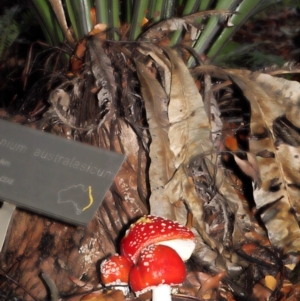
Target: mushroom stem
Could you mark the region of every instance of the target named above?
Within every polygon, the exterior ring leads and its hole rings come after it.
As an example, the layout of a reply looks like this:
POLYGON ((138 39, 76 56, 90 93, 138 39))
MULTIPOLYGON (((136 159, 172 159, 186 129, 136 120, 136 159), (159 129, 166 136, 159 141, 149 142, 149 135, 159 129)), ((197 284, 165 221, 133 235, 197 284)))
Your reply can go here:
POLYGON ((168 285, 163 284, 153 288, 152 291, 152 301, 170 301, 172 300, 171 295, 171 287, 168 285))

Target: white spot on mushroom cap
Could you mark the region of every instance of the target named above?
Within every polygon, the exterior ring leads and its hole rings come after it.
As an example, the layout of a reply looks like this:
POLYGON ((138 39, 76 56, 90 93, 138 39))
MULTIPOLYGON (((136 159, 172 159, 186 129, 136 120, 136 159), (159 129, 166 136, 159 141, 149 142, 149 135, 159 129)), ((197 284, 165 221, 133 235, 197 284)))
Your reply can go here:
POLYGON ((194 238, 193 233, 189 229, 175 221, 169 220, 161 217, 146 215, 139 220, 135 223, 130 226, 130 233, 123 239, 128 239, 128 236, 130 236, 129 241, 124 242, 123 249, 121 241, 121 248, 126 255, 134 262, 136 262, 142 247, 146 247, 148 244, 153 244, 158 243, 157 240, 165 241, 182 235, 184 239, 194 238), (128 245, 129 249, 125 250, 128 245), (128 255, 129 252, 133 255, 128 255), (179 233, 177 234, 177 230, 179 233), (131 242, 134 241, 134 243, 131 242))
POLYGON ((115 282, 120 283, 126 281, 128 278, 129 271, 131 267, 130 263, 128 262, 126 258, 118 254, 115 254, 110 257, 106 259, 101 263, 100 268, 101 278, 103 282, 106 286, 110 284, 115 282))
POLYGON ((119 270, 119 269, 118 265, 114 262, 109 260, 108 258, 101 263, 100 268, 101 274, 106 278, 112 273, 114 273, 119 270))

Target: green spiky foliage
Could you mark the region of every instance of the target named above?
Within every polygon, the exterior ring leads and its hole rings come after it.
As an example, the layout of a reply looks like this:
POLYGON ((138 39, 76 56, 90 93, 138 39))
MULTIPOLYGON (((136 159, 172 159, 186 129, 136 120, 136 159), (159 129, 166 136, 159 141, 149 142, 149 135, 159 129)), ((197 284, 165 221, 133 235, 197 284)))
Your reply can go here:
POLYGON ((270 54, 255 49, 259 46, 263 44, 268 44, 267 42, 263 43, 258 43, 242 45, 242 46, 237 43, 233 42, 229 42, 225 47, 220 55, 214 59, 214 64, 223 67, 239 68, 241 66, 250 70, 257 70, 262 69, 267 66, 275 66, 282 67, 286 61, 282 57, 270 54))
POLYGON ((31 26, 33 18, 34 17, 31 11, 25 10, 20 7, 20 6, 16 5, 6 10, 5 10, 4 14, 0 16, 0 60, 3 60, 5 51, 12 45, 21 33, 25 31, 31 26))
MULTIPOLYGON (((206 0, 153 0, 149 1, 139 0, 126 0, 122 1, 114 0, 83 0, 77 1, 65 0, 61 1, 35 0, 31 0, 32 6, 37 14, 45 36, 49 44, 57 46, 64 42, 68 42, 71 44, 81 39, 89 33, 93 27, 92 23, 91 10, 94 6, 96 10, 96 23, 106 23, 109 30, 108 39, 117 41, 121 38, 131 41, 140 39, 144 31, 161 22, 175 17, 180 18, 192 16, 200 11, 216 10, 220 10, 232 12, 232 14, 223 16, 210 15, 210 14, 193 18, 193 24, 199 29, 189 46, 193 48, 196 53, 200 54, 204 53, 213 60, 219 55, 224 47, 232 36, 245 21, 258 12, 272 5, 283 2, 279 0, 220 0, 216 1, 206 0), (127 35, 120 37, 120 28, 126 23, 130 25, 127 35), (145 17, 150 21, 143 27, 143 22, 145 17), (219 21, 223 18, 228 18, 227 24, 219 21), (69 30, 72 34, 72 36, 66 34, 69 30)), ((172 32, 169 36, 169 45, 172 46, 182 43, 187 28, 184 26, 172 32)), ((194 65, 194 58, 191 57, 187 64, 190 66, 194 65)))
POLYGON ((9 48, 14 41, 16 39, 20 32, 19 28, 14 20, 15 15, 18 9, 18 7, 14 7, 6 11, 4 15, 0 17, 0 58, 5 50, 5 49, 9 48))

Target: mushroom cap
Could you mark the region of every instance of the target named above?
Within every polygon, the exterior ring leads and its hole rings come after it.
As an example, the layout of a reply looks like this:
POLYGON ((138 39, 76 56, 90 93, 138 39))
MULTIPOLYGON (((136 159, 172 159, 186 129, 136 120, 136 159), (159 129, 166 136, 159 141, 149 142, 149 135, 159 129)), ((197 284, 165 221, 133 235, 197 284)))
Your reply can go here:
POLYGON ((117 254, 115 254, 110 257, 106 259, 101 263, 100 268, 101 280, 103 284, 107 286, 112 285, 128 285, 129 279, 129 275, 132 265, 130 261, 125 257, 121 255, 117 254))
POLYGON ((141 252, 139 259, 136 265, 131 269, 129 282, 132 289, 136 294, 138 296, 161 285, 178 285, 182 284, 186 276, 185 264, 177 253, 170 247, 162 245, 150 245, 141 252))
POLYGON ((195 236, 191 230, 175 221, 170 220, 157 216, 147 215, 142 217, 130 226, 120 244, 121 254, 125 256, 134 263, 136 263, 140 254, 143 249, 152 244, 164 244, 165 242, 179 254, 183 260, 187 260, 193 251, 195 246, 195 236), (173 244, 169 241, 175 241, 173 244))

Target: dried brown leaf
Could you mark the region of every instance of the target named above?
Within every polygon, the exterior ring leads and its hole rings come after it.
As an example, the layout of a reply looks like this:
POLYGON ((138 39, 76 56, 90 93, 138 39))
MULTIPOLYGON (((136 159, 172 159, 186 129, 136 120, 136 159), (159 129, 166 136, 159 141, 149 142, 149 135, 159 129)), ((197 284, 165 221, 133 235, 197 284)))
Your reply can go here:
POLYGON ((199 25, 199 19, 203 18, 203 19, 212 17, 216 17, 223 18, 224 20, 228 17, 233 14, 233 12, 229 10, 205 10, 207 11, 202 11, 192 14, 183 17, 183 18, 186 22, 187 23, 200 29, 202 29, 202 27, 203 26, 199 25))
POLYGON ((90 67, 95 79, 95 85, 101 90, 98 94, 98 101, 99 105, 106 104, 109 112, 105 117, 111 117, 114 113, 113 105, 117 88, 115 80, 114 73, 113 69, 111 65, 111 61, 104 51, 101 41, 96 37, 92 37, 87 40, 87 52, 90 58, 90 67))
MULTIPOLYGON (((251 229, 251 223, 249 215, 245 209, 241 197, 242 193, 238 190, 239 188, 232 180, 224 171, 220 157, 218 157, 215 169, 215 186, 222 195, 224 202, 226 202, 232 213, 234 213, 234 224, 232 232, 228 233, 231 241, 234 246, 241 242, 244 238, 244 233, 250 229, 251 229)), ((205 95, 209 94, 206 103, 210 104, 210 112, 211 116, 210 121, 213 141, 216 153, 214 154, 215 158, 219 152, 226 151, 226 147, 232 151, 238 151, 238 145, 236 139, 228 134, 228 130, 224 125, 220 116, 221 116, 216 100, 213 93, 209 93, 211 86, 206 85, 205 90, 205 95), (224 139, 221 134, 223 132, 224 139), (226 134, 224 134, 225 130, 226 134)), ((224 231, 224 239, 226 233, 224 231)), ((230 226, 231 222, 228 222, 230 226)))
POLYGON ((203 281, 201 288, 199 291, 199 294, 203 294, 207 291, 213 289, 218 288, 221 280, 225 277, 226 273, 227 272, 223 271, 212 277, 211 277, 205 281, 203 281))
POLYGON ((183 163, 188 163, 195 155, 212 151, 211 130, 205 110, 202 98, 194 81, 183 61, 175 52, 167 48, 164 48, 171 61, 172 65, 172 78, 170 98, 168 109, 168 113, 170 125, 169 133, 170 145, 171 149, 175 156, 176 160, 175 166, 178 167, 183 163))
POLYGON ((295 199, 293 195, 289 194, 288 188, 289 186, 285 174, 283 166, 274 143, 272 132, 272 125, 275 117, 284 113, 284 109, 275 99, 275 93, 270 90, 263 89, 251 79, 250 72, 246 73, 242 71, 232 70, 229 73, 231 78, 241 89, 251 105, 251 125, 250 123, 252 138, 249 144, 251 152, 255 154, 266 150, 275 156, 266 158, 257 156, 258 165, 260 170, 262 183, 261 187, 254 188, 254 197, 256 206, 267 229, 269 238, 272 245, 281 248, 285 252, 298 252, 300 249, 300 230, 296 219, 291 210, 295 205, 299 198, 295 199))
POLYGON ((217 248, 217 243, 206 233, 203 216, 203 202, 197 194, 192 178, 188 176, 187 169, 192 158, 202 153, 210 153, 212 149, 212 144, 210 136, 210 126, 203 106, 202 98, 194 81, 182 59, 172 50, 168 48, 164 48, 171 62, 171 73, 172 77, 171 86, 170 99, 168 111, 170 126, 168 134, 171 149, 175 157, 175 166, 177 169, 172 178, 166 186, 166 193, 171 203, 174 203, 180 199, 184 200, 192 212, 197 229, 206 242, 213 248, 217 248))
POLYGON ((211 17, 228 17, 233 12, 226 10, 209 10, 207 11, 203 11, 199 12, 186 16, 182 18, 171 18, 160 22, 152 26, 141 36, 140 40, 149 40, 155 42, 157 37, 161 36, 163 32, 172 32, 178 30, 187 29, 187 24, 192 28, 193 32, 195 29, 202 30, 202 24, 199 24, 199 19, 203 18, 203 19, 211 17))
POLYGON ((256 183, 259 187, 261 183, 259 166, 255 157, 252 153, 246 152, 248 161, 240 159, 237 155, 233 154, 234 159, 237 164, 244 173, 252 178, 255 183, 256 183))
POLYGON ((170 91, 171 79, 170 63, 167 59, 161 48, 158 47, 153 44, 145 43, 143 43, 139 48, 139 52, 140 52, 146 56, 150 56, 156 63, 158 65, 158 69, 160 68, 162 69, 161 73, 162 73, 161 79, 162 81, 162 85, 164 88, 165 92, 169 98, 170 91))
MULTIPOLYGON (((299 209, 298 201, 300 194, 297 182, 298 177, 294 163, 297 167, 298 148, 293 148, 289 145, 275 145, 273 133, 273 123, 276 118, 285 114, 297 125, 296 121, 298 114, 295 109, 298 104, 300 84, 281 79, 273 79, 271 76, 263 74, 253 74, 249 71, 233 70, 224 70, 211 66, 202 66, 194 69, 192 74, 199 74, 199 72, 209 73, 218 78, 232 81, 240 87, 251 104, 251 130, 253 138, 250 141, 250 152, 257 155, 257 159, 262 181, 262 186, 255 189, 254 194, 255 201, 261 217, 266 226, 271 243, 287 252, 299 251, 300 244, 299 233, 299 227, 293 213, 294 208, 297 214, 299 209), (267 157, 262 154, 269 154, 267 157), (285 106, 288 102, 289 106, 285 106)), ((225 195, 221 186, 220 191, 225 195)))
POLYGON ((160 84, 149 72, 146 66, 140 62, 136 62, 137 73, 141 84, 141 90, 145 103, 147 119, 152 140, 150 147, 150 153, 151 163, 149 172, 151 191, 150 201, 151 213, 157 215, 166 217, 172 219, 174 219, 173 207, 163 192, 164 191, 164 187, 172 177, 174 172, 173 155, 169 148, 168 127, 168 121, 167 108, 168 98, 164 90, 160 84))

